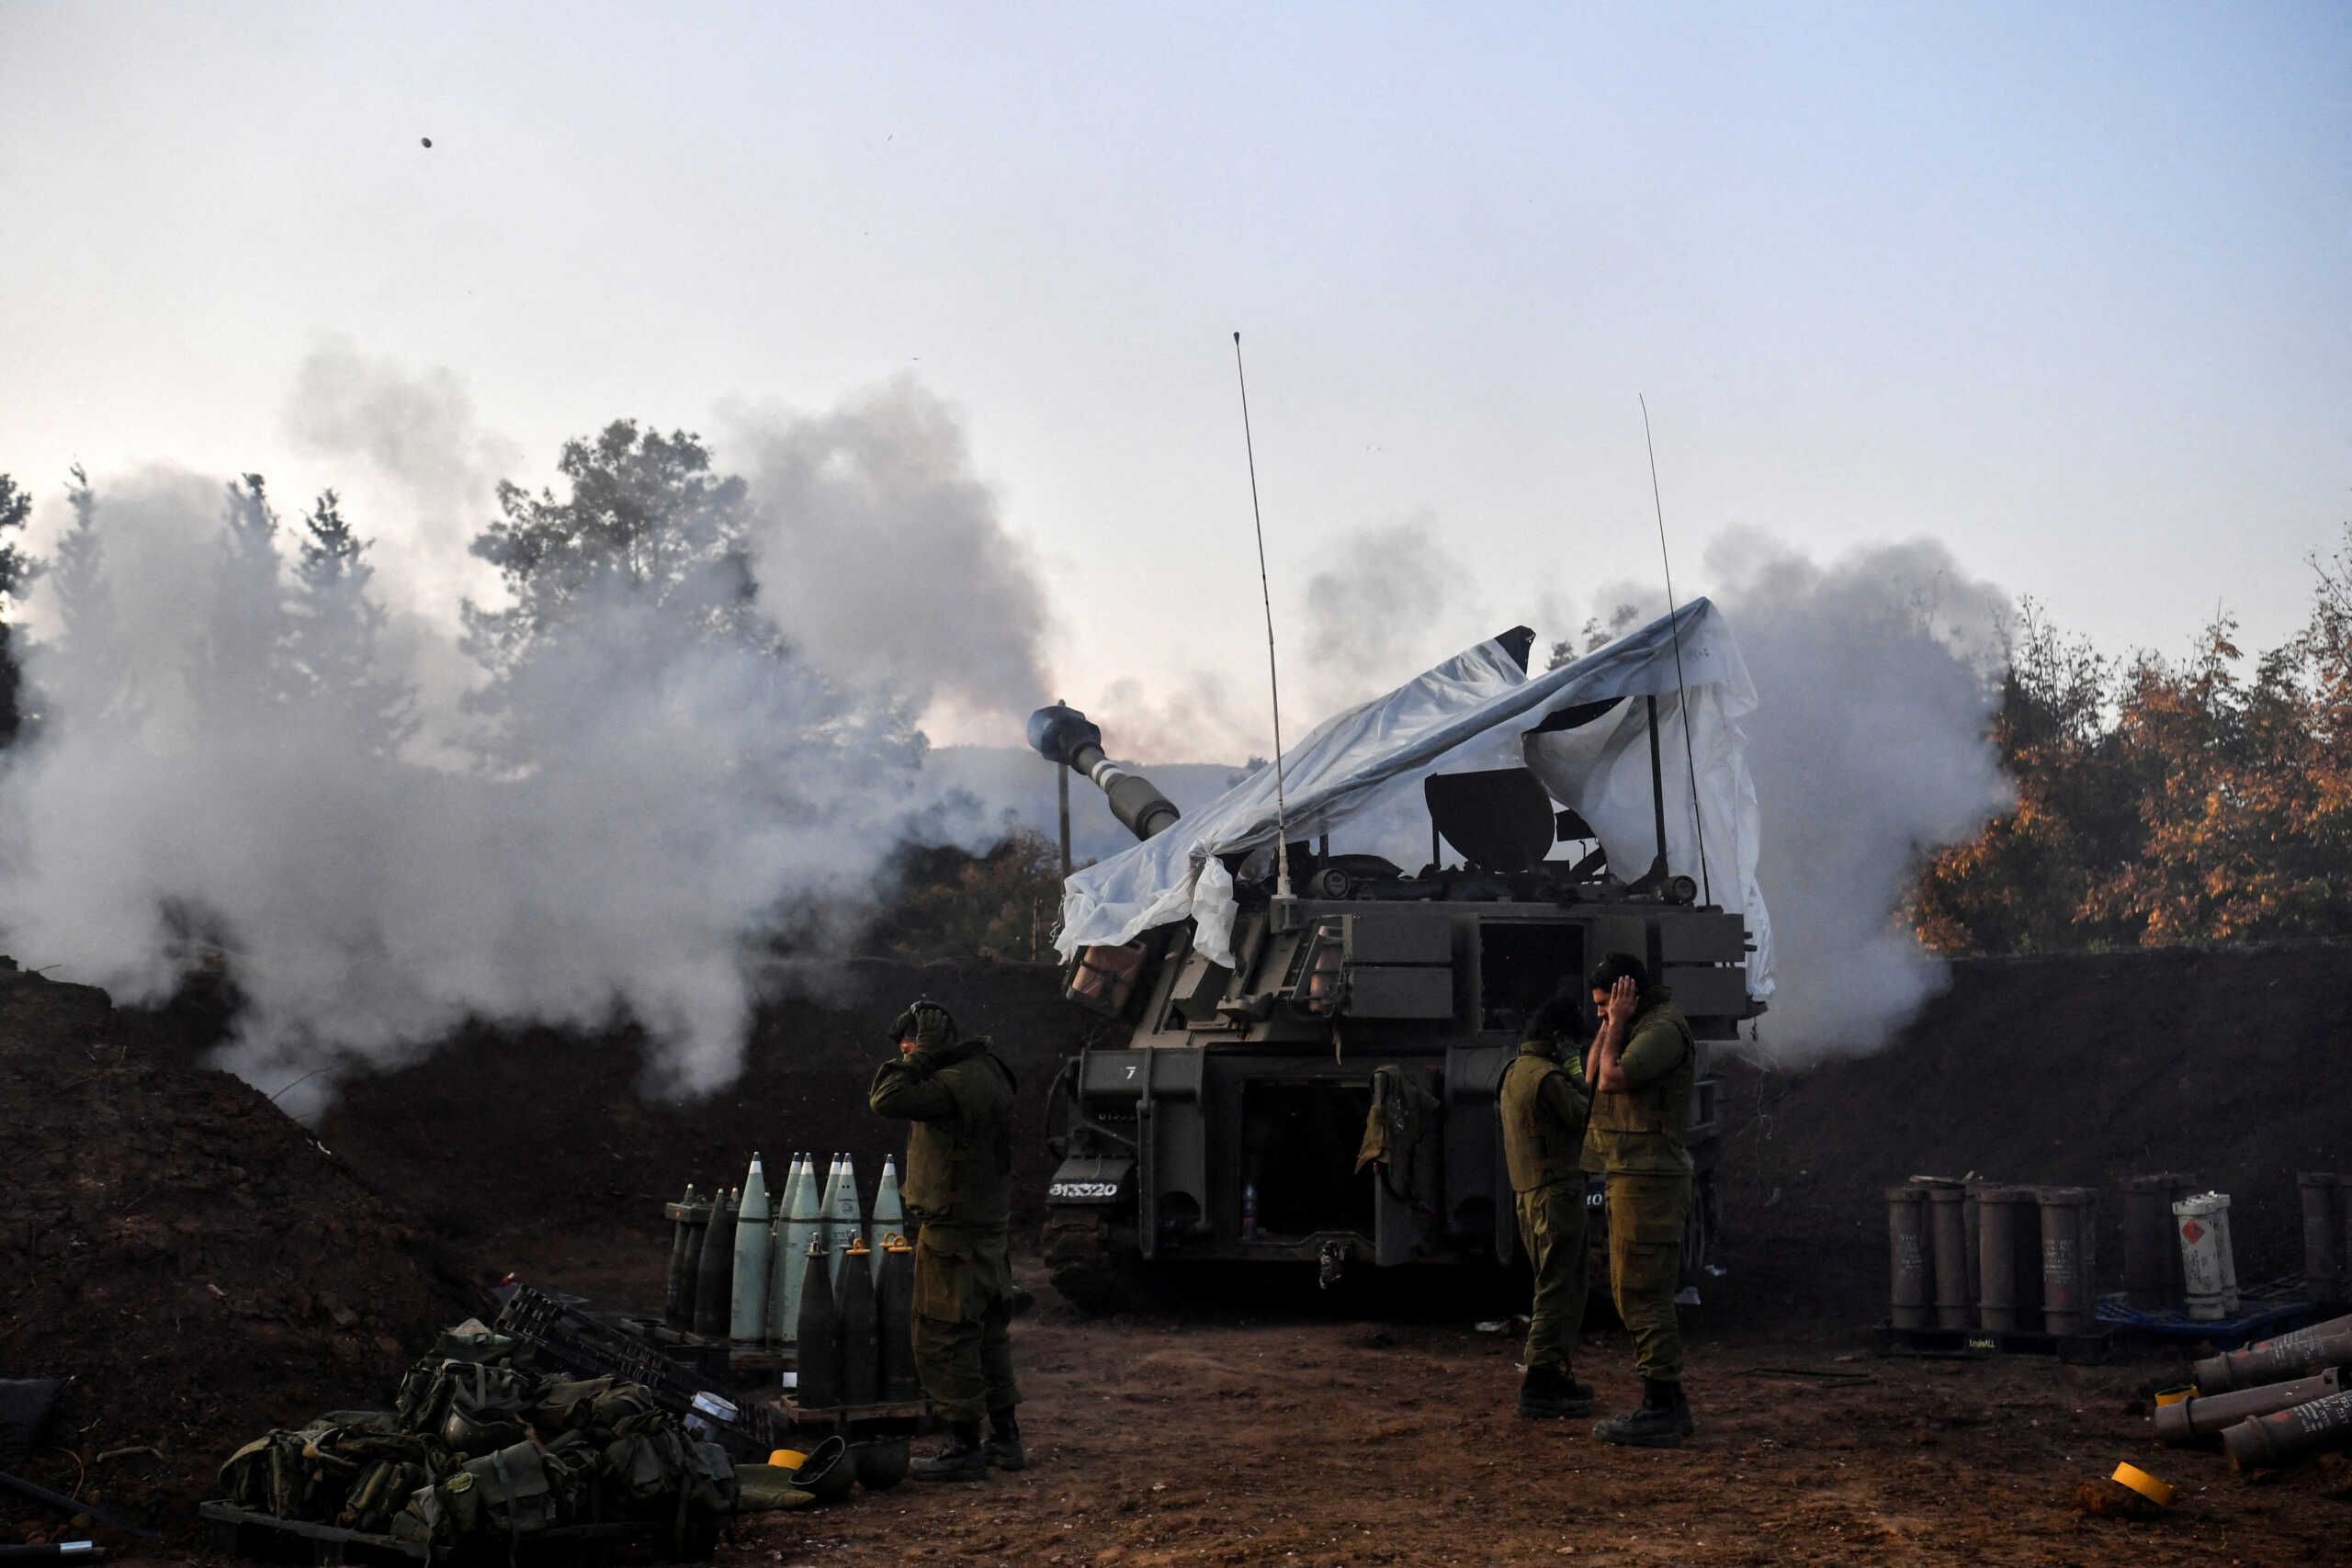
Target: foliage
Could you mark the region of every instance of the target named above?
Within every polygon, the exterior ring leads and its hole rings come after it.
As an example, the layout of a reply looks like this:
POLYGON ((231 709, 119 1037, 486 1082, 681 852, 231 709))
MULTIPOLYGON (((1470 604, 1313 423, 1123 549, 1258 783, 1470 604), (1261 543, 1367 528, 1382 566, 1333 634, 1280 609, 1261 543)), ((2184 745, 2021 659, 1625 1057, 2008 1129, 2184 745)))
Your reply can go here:
POLYGON ((1016 828, 996 845, 978 855, 946 845, 907 845, 897 853, 893 869, 899 892, 868 933, 867 945, 872 953, 907 958, 979 956, 1018 960, 1051 959, 1053 936, 1059 922, 1062 891, 1057 847, 1042 833, 1016 828))
POLYGON ((556 634, 590 606, 622 601, 642 604, 709 636, 743 636, 754 592, 744 538, 749 524, 747 488, 741 478, 716 476, 698 435, 640 430, 634 421, 617 419, 592 440, 567 441, 558 465, 571 491, 560 499, 551 489, 534 494, 508 481, 497 491, 501 514, 473 543, 471 552, 496 566, 514 603, 499 611, 466 605, 470 651, 494 671, 509 671, 538 639, 556 634))
POLYGON ((20 593, 40 570, 40 564, 23 551, 11 535, 22 531, 29 515, 32 498, 7 475, 0 472, 0 748, 14 741, 21 725, 19 700, 21 673, 15 630, 7 617, 8 601, 20 593))
POLYGON ((1992 738, 2018 787, 2018 807, 1971 842, 1941 852, 1924 867, 1911 907, 1917 931, 1930 947, 1948 953, 2035 953, 2088 946, 2150 945, 2352 936, 2352 531, 2346 550, 2315 567, 2317 581, 2311 616, 2296 637, 2246 663, 2233 617, 2217 616, 2184 660, 2142 652, 2120 666, 2060 634, 2028 603, 2012 652, 1992 738))

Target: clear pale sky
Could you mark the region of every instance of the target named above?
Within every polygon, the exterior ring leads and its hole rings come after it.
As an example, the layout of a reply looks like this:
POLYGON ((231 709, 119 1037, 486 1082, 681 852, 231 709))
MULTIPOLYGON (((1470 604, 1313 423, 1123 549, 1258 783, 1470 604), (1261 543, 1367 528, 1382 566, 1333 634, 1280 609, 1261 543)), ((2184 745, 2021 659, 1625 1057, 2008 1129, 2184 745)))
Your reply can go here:
MULTIPOLYGON (((958 405, 982 472, 1054 585, 1056 678, 1079 700, 1114 678, 1209 668, 1249 680, 1261 653, 1229 333, 1244 331, 1278 607, 1354 528, 1425 513, 1502 615, 1531 617, 1537 593, 1656 570, 1637 391, 1648 395, 1686 592, 1717 529, 1752 523, 1815 555, 1922 534, 2106 645, 2176 648, 2222 603, 2264 644, 2290 632, 2352 508, 2352 9, 2339 4, 1427 6, 136 5, 0 3, 0 466, 52 499, 72 460, 102 474, 147 459, 268 473, 283 495, 352 479, 290 443, 286 411, 298 367, 325 342, 457 376, 526 481, 543 478, 560 441, 622 414, 718 433, 731 405, 817 409, 903 372, 958 405)), ((360 515, 396 551, 397 520, 360 515)))

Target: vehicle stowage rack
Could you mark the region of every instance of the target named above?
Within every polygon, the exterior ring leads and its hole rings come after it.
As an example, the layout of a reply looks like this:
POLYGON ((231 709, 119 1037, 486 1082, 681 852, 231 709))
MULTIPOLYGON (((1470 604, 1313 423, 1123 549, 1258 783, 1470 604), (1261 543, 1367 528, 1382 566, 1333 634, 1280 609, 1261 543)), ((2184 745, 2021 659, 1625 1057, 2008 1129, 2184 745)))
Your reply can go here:
POLYGON ((2112 1330, 2103 1326, 2082 1335, 2059 1335, 2036 1331, 1997 1331, 1979 1329, 1911 1329, 1882 1322, 1874 1332, 1879 1355, 1949 1359, 1982 1359, 2006 1355, 2041 1356, 2076 1365, 2105 1360, 2115 1337, 2112 1330))

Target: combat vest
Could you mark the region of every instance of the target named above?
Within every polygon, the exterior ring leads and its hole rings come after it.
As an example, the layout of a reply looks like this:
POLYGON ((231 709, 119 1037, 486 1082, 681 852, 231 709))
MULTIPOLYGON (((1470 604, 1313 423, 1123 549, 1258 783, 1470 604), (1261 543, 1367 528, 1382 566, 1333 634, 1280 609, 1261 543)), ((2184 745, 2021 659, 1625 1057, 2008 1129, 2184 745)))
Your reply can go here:
POLYGON ((1546 1079, 1556 1074, 1566 1082, 1573 1101, 1584 1105, 1585 1098, 1574 1077, 1538 1042, 1523 1042, 1503 1074, 1498 1097, 1507 1168, 1514 1191, 1527 1192, 1566 1180, 1581 1179, 1579 1154, 1585 1135, 1585 1116, 1565 1124, 1544 1101, 1542 1091, 1546 1079))
POLYGON ((1672 1002, 1670 989, 1661 985, 1644 994, 1644 1006, 1629 1030, 1628 1040, 1657 1028, 1670 1028, 1681 1044, 1680 1059, 1672 1069, 1641 1088, 1625 1091, 1596 1091, 1585 1141, 1583 1168, 1615 1173, 1689 1174, 1694 1169, 1685 1142, 1697 1066, 1695 1042, 1687 1021, 1672 1002))
POLYGON ((910 1124, 902 1196, 907 1208, 924 1224, 1001 1226, 1010 1223, 1012 1166, 1011 1119, 1017 1085, 1012 1070, 989 1053, 986 1038, 975 1038, 938 1053, 945 1061, 933 1074, 933 1082, 950 1092, 955 1106, 951 1115, 910 1124))

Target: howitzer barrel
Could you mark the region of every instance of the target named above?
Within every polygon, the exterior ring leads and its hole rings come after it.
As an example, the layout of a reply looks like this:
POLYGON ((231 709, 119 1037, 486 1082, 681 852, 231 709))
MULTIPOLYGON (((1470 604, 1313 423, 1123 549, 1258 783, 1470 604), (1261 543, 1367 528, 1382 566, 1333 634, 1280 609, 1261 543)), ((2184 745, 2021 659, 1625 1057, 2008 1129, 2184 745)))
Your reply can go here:
POLYGON ((1035 711, 1028 721, 1027 735, 1031 745, 1048 761, 1064 765, 1093 783, 1104 793, 1114 815, 1140 840, 1148 840, 1172 825, 1182 814, 1148 779, 1115 766, 1104 754, 1100 729, 1080 711, 1058 704, 1035 711))

